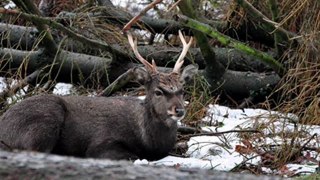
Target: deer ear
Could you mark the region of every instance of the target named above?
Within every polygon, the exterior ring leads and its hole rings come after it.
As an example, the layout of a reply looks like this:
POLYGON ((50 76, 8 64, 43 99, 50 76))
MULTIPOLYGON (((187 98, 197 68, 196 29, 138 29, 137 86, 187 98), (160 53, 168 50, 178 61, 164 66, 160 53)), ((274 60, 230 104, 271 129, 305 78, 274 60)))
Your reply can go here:
POLYGON ((187 66, 183 69, 183 70, 180 76, 180 81, 184 84, 188 82, 192 79, 194 75, 198 73, 198 68, 200 67, 196 64, 191 64, 187 66))
POLYGON ((150 80, 150 76, 147 70, 143 67, 135 67, 133 70, 135 77, 136 81, 140 82, 139 83, 144 85, 146 82, 150 80))

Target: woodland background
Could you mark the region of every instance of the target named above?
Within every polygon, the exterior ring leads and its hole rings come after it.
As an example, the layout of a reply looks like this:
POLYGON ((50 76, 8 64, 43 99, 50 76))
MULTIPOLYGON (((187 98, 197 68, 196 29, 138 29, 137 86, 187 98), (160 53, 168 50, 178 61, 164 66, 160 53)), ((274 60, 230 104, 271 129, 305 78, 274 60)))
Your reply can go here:
MULTIPOLYGON (((171 68, 181 50, 181 44, 177 36, 179 28, 187 35, 195 37, 196 41, 189 51, 185 64, 198 64, 201 70, 198 77, 187 88, 186 98, 190 102, 187 118, 183 121, 193 129, 192 133, 197 133, 198 120, 206 114, 206 106, 210 103, 217 103, 239 108, 256 107, 296 114, 299 118, 299 123, 306 124, 320 125, 320 10, 320 0, 268 0, 264 1, 248 0, 221 1, 207 0, 193 1, 189 0, 173 1, 161 1, 148 12, 142 14, 140 20, 130 28, 139 40, 139 52, 149 60, 153 59, 165 71, 171 68), (175 7, 174 2, 179 2, 175 7)), ((45 92, 50 93, 58 82, 72 83, 75 88, 74 93, 84 95, 92 94, 106 96, 123 94, 140 95, 144 92, 133 82, 135 77, 128 73, 130 68, 141 65, 135 59, 121 30, 130 20, 152 1, 132 1, 123 5, 121 1, 97 0, 43 0, 39 1, 25 0, 14 0, 15 8, 4 8, 10 1, 1 1, 0 12, 0 76, 4 77, 5 89, 0 95, 1 109, 4 111, 18 100, 14 96, 22 92, 22 98, 45 92)), ((271 164, 276 167, 294 159, 297 149, 301 151, 305 147, 297 147, 293 140, 302 135, 298 132, 293 134, 283 134, 283 137, 290 137, 292 141, 277 150, 274 160, 271 164)))

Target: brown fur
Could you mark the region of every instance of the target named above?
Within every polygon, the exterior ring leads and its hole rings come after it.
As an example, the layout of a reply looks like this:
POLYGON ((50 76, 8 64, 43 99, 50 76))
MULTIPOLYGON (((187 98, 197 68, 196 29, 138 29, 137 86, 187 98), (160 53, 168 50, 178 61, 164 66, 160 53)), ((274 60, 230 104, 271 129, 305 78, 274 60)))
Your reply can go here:
MULTIPOLYGON (((182 88, 181 78, 179 74, 172 74, 159 73, 152 76, 145 71, 139 71, 145 73, 146 91, 147 95, 144 101, 134 97, 100 97, 68 96, 64 97, 53 95, 39 95, 28 98, 17 104, 4 113, 0 120, 0 141, 5 142, 0 147, 6 149, 4 144, 10 148, 37 151, 82 157, 87 157, 117 159, 147 159, 152 160, 161 158, 167 155, 175 144, 177 127, 177 119, 181 119, 185 114, 183 105, 182 88)), ((189 73, 182 73, 188 75, 189 73)))

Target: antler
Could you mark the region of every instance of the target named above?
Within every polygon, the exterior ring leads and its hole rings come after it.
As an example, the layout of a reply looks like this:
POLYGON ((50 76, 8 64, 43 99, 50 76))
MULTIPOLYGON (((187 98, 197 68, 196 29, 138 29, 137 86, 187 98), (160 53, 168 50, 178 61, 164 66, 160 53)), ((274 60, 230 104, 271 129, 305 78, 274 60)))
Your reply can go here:
POLYGON ((152 60, 152 64, 150 64, 147 60, 142 57, 138 51, 137 44, 137 39, 133 40, 132 34, 128 31, 127 34, 129 43, 137 59, 143 64, 144 64, 146 68, 149 73, 156 73, 157 71, 156 65, 154 61, 155 60, 152 60))
POLYGON ((183 49, 174 67, 173 72, 178 73, 179 73, 181 67, 184 62, 184 58, 186 55, 192 43, 193 39, 193 37, 191 37, 189 42, 187 44, 186 41, 180 30, 179 31, 179 36, 181 41, 183 45, 183 49))

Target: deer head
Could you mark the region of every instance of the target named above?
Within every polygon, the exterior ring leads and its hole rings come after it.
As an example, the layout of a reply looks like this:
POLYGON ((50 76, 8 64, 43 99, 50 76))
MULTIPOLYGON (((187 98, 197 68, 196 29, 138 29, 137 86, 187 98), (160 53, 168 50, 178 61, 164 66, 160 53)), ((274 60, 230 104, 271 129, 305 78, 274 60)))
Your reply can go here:
POLYGON ((192 43, 193 38, 191 37, 190 41, 187 43, 184 37, 179 30, 179 36, 183 44, 183 49, 171 73, 167 73, 159 72, 156 65, 153 59, 151 64, 140 55, 137 48, 137 40, 133 41, 132 35, 128 31, 128 39, 131 46, 135 55, 140 62, 144 65, 145 69, 139 68, 135 71, 139 79, 143 79, 146 88, 146 92, 147 96, 145 101, 148 107, 151 114, 156 117, 161 121, 167 120, 167 125, 170 126, 170 124, 174 123, 178 120, 182 119, 185 115, 185 112, 183 96, 183 86, 187 79, 191 79, 193 75, 197 72, 198 66, 190 65, 185 68, 183 72, 181 72, 181 68, 183 64, 186 54, 192 43))

